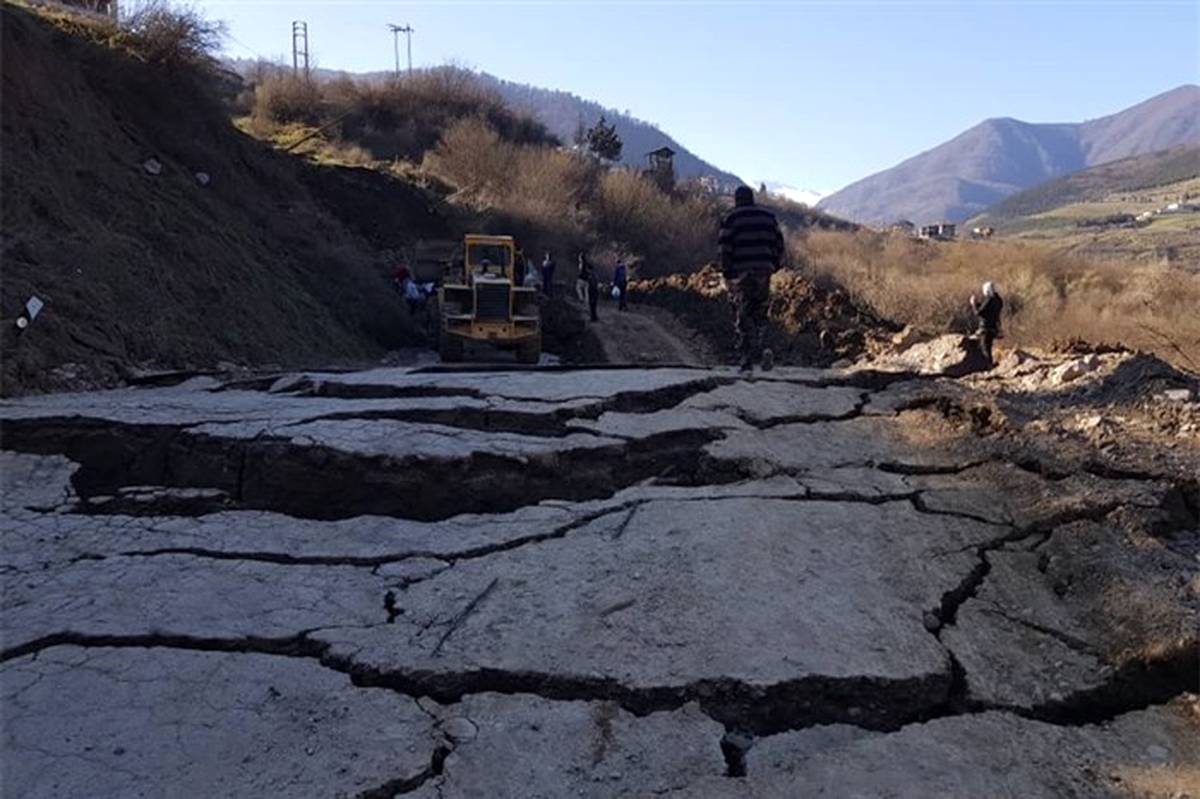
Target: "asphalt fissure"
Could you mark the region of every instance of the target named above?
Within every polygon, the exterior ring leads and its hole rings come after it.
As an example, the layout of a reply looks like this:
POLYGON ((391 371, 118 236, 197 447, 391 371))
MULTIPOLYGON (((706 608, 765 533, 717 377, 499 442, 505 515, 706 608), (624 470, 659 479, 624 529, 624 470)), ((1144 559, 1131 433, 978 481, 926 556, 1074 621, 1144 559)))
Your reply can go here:
POLYGON ((461 457, 390 456, 347 451, 320 444, 263 434, 245 439, 207 435, 168 425, 139 425, 90 419, 8 421, 2 431, 7 449, 40 454, 62 454, 81 465, 72 480, 85 513, 119 513, 125 515, 160 515, 169 510, 178 515, 198 515, 232 509, 270 510, 301 518, 331 520, 369 514, 435 522, 465 513, 505 513, 549 499, 576 501, 603 499, 649 478, 669 474, 679 482, 697 484, 704 446, 720 436, 719 430, 681 430, 598 446, 585 445, 526 455, 473 452, 461 457), (130 486, 210 489, 217 493, 190 496, 185 503, 167 491, 160 499, 121 495, 130 486))

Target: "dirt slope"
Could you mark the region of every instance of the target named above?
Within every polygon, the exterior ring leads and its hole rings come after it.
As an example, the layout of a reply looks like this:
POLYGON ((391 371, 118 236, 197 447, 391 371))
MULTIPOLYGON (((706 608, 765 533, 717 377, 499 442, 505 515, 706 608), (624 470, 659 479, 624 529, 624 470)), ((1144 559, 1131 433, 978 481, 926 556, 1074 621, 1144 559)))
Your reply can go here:
MULTIPOLYGON (((844 358, 855 359, 872 349, 873 343, 884 341, 900 327, 856 306, 844 290, 819 286, 797 271, 781 270, 772 277, 767 345, 774 350, 778 363, 825 366, 844 358)), ((711 350, 716 360, 733 361, 733 314, 721 276, 714 264, 690 275, 672 275, 665 278, 637 281, 631 283, 630 296, 634 302, 667 310, 704 341, 702 349, 711 350)))
POLYGON ((686 329, 675 315, 656 307, 645 305, 630 305, 628 311, 619 311, 615 301, 605 297, 598 307, 597 322, 588 321, 587 306, 570 296, 564 303, 586 326, 585 330, 595 342, 594 360, 617 364, 689 365, 698 366, 708 362, 706 348, 687 338, 695 335, 686 329))
MULTIPOLYGON (((3 392, 57 388, 80 381, 111 382, 132 368, 204 367, 219 362, 311 364, 371 357, 406 340, 407 322, 386 281, 386 265, 375 255, 383 242, 367 243, 364 225, 348 226, 335 215, 359 216, 332 192, 328 210, 316 194, 338 177, 269 150, 234 130, 224 109, 197 74, 148 65, 54 27, 29 12, 6 4, 0 8, 3 48, 3 123, 0 150, 3 283, 0 287, 0 314, 10 322, 31 293, 47 302, 42 317, 19 338, 7 320, 3 327, 3 392), (161 173, 152 176, 142 166, 151 157, 161 163, 161 173), (206 172, 211 182, 202 186, 195 173, 206 172)), ((399 205, 416 226, 441 226, 416 202, 399 205)))

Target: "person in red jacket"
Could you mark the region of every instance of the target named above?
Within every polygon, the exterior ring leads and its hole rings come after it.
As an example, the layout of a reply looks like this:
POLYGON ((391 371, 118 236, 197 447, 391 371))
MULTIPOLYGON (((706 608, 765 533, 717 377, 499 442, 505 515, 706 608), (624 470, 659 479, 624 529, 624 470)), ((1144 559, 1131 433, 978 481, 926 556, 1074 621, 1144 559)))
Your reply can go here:
POLYGON ((757 362, 765 372, 773 368, 773 352, 764 348, 771 275, 781 266, 785 252, 783 236, 775 216, 768 210, 755 204, 752 189, 741 185, 735 192, 735 207, 721 219, 719 237, 720 263, 735 313, 735 347, 739 354, 741 371, 749 372, 757 362))

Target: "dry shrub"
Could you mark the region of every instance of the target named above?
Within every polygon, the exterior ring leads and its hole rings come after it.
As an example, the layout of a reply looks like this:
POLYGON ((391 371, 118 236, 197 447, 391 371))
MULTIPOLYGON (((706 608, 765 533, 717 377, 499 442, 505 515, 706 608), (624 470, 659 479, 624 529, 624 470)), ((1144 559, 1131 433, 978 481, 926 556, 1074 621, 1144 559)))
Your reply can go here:
POLYGON ((435 149, 425 156, 424 169, 457 188, 461 197, 477 207, 484 208, 503 203, 515 156, 515 148, 502 140, 496 130, 482 118, 472 117, 453 123, 444 133, 435 149))
POLYGON ((644 257, 639 271, 643 277, 659 276, 674 271, 689 270, 708 260, 713 254, 719 212, 714 202, 701 195, 686 195, 681 199, 663 193, 654 183, 635 171, 619 168, 603 174, 596 203, 597 229, 603 237, 624 246, 644 257))
POLYGON ((322 112, 322 94, 315 82, 303 75, 279 70, 265 75, 256 82, 254 92, 253 118, 258 125, 283 125, 296 122, 313 125, 320 121, 322 112))
POLYGON ((602 234, 615 240, 629 242, 643 242, 658 234, 666 224, 664 196, 654 184, 629 169, 614 169, 605 173, 600 182, 600 191, 597 199, 598 227, 602 234))
POLYGON ((195 8, 188 6, 174 6, 163 0, 142 0, 136 3, 124 5, 120 26, 129 48, 148 62, 168 64, 213 64, 213 54, 218 51, 226 32, 223 23, 207 19, 195 8))
POLYGON ((586 207, 594 188, 597 177, 595 164, 591 160, 568 151, 526 145, 514 148, 508 184, 510 190, 505 207, 512 213, 547 231, 558 240, 578 240, 586 222, 586 207))
POLYGON ((585 247, 602 261, 622 259, 639 262, 639 273, 645 277, 694 268, 712 255, 717 212, 713 201, 699 196, 671 197, 637 172, 622 169, 606 170, 592 158, 559 148, 514 143, 504 138, 486 119, 478 116, 453 123, 422 163, 425 172, 457 189, 458 199, 478 210, 499 213, 526 231, 535 232, 543 247, 574 250, 585 247))
POLYGON ((1031 346, 1078 338, 1099 343, 1116 343, 1149 350, 1190 368, 1200 368, 1200 320, 1194 310, 1200 306, 1200 274, 1162 265, 1090 260, 1026 242, 929 242, 860 230, 856 233, 816 232, 790 243, 795 256, 814 277, 835 281, 882 316, 935 331, 967 331, 974 322, 966 301, 987 280, 994 280, 1005 300, 1005 336, 1009 346, 1031 346))
MULTIPOLYGON (((195 7, 174 5, 164 0, 126 0, 121 4, 122 12, 119 24, 111 17, 94 13, 82 13, 68 5, 33 6, 29 9, 59 29, 132 56, 144 62, 172 66, 186 65, 205 68, 216 67, 215 54, 220 48, 227 31, 224 23, 208 19, 195 7)), ((77 3, 80 9, 88 10, 86 3, 77 3)))
POLYGON ((452 67, 443 67, 383 80, 358 80, 345 76, 322 80, 294 77, 276 68, 274 73, 247 76, 258 86, 252 113, 259 128, 295 121, 324 125, 331 123, 339 139, 370 151, 375 160, 420 160, 456 122, 466 119, 482 118, 503 140, 514 144, 554 142, 544 127, 530 117, 510 110, 498 95, 484 87, 470 71, 452 67))
POLYGON ((554 148, 515 144, 504 139, 485 118, 475 117, 457 121, 447 129, 436 148, 426 155, 422 168, 426 174, 455 188, 458 200, 480 212, 494 212, 515 223, 523 232, 536 234, 542 247, 561 251, 576 248, 585 237, 586 204, 595 184, 597 168, 591 160, 570 152, 554 148))

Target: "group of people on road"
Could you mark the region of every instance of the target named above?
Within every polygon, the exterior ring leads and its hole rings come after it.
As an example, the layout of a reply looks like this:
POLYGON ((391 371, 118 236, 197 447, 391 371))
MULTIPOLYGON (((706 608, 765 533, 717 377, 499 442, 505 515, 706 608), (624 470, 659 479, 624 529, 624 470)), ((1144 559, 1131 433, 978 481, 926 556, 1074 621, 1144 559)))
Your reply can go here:
MULTIPOLYGON (((598 322, 598 300, 601 293, 598 268, 588 259, 586 252, 580 251, 577 258, 577 276, 575 284, 575 295, 577 300, 588 307, 591 321, 598 322)), ((612 284, 612 296, 618 303, 618 310, 623 311, 628 309, 627 300, 629 271, 625 262, 619 259, 613 269, 612 284)))
MULTIPOLYGON (((734 314, 734 343, 741 371, 750 373, 757 364, 763 371, 772 370, 774 363, 773 351, 765 346, 771 275, 784 264, 786 252, 784 238, 777 219, 771 211, 757 204, 752 189, 741 185, 734 193, 734 207, 721 218, 718 236, 720 265, 734 314)), ((982 299, 972 295, 968 304, 978 321, 975 336, 986 362, 993 364, 993 342, 999 337, 1003 301, 993 282, 989 281, 982 284, 982 299)), ((534 269, 521 252, 514 273, 515 283, 528 288, 539 288, 546 297, 554 294, 556 264, 551 253, 546 251, 539 269, 534 269)), ((581 249, 577 257, 575 298, 588 307, 591 321, 596 323, 600 286, 598 270, 581 249)), ((425 307, 434 290, 433 284, 419 284, 403 263, 392 277, 413 315, 425 307)), ((619 259, 612 272, 612 296, 621 312, 627 310, 629 268, 619 259)))
MULTIPOLYGON (((598 320, 598 301, 601 293, 599 271, 588 257, 586 251, 580 250, 577 256, 577 266, 574 295, 578 301, 588 307, 590 319, 594 322, 598 320)), ((527 288, 540 288, 544 296, 553 296, 555 288, 556 262, 548 250, 544 255, 539 270, 525 267, 523 277, 517 281, 527 288)), ((623 260, 618 260, 613 269, 612 284, 612 296, 618 303, 618 310, 627 311, 629 270, 623 260)))

